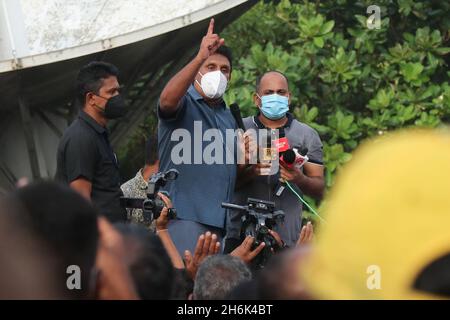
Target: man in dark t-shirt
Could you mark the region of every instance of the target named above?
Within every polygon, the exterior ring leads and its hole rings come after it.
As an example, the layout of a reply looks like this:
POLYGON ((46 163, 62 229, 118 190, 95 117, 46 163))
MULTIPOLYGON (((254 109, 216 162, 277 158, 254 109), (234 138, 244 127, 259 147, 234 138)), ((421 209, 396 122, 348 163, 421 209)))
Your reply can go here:
MULTIPOLYGON (((289 147, 307 151, 309 161, 302 168, 288 167, 280 162, 279 169, 274 172, 263 163, 249 166, 237 182, 237 186, 233 202, 242 205, 247 203, 248 198, 254 198, 274 202, 278 211, 282 210, 285 214, 284 221, 277 224, 273 230, 279 234, 285 245, 292 247, 297 244, 301 230, 303 205, 293 191, 288 189, 277 195, 280 188, 280 180, 289 182, 295 192, 299 195, 307 195, 321 200, 325 188, 323 154, 323 145, 318 133, 312 128, 307 125, 296 120, 289 110, 291 98, 288 81, 285 75, 277 71, 269 71, 258 77, 254 102, 258 109, 258 115, 242 119, 246 130, 255 130, 260 136, 258 141, 267 141, 266 137, 270 131, 274 130, 287 139, 289 147)), ((226 248, 224 252, 231 252, 241 241, 241 213, 232 210, 228 216, 226 248)))
POLYGON ((127 109, 124 101, 119 92, 118 71, 116 67, 110 64, 102 62, 92 62, 80 70, 77 80, 78 99, 83 107, 78 117, 65 132, 59 144, 57 155, 57 168, 56 179, 69 185, 90 201, 112 222, 126 221, 126 210, 120 207, 120 198, 122 194, 120 187, 119 163, 110 143, 108 130, 106 127, 108 120, 122 117, 127 109))

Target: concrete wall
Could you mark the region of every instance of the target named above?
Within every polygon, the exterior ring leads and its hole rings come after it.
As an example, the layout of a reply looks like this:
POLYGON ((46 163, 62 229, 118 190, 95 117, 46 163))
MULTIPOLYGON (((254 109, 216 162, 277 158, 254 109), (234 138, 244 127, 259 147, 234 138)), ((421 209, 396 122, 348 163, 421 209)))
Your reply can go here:
POLYGON ((87 0, 20 0, 25 16, 25 22, 29 43, 29 47, 32 54, 45 53, 113 37, 165 22, 225 0, 87 0))

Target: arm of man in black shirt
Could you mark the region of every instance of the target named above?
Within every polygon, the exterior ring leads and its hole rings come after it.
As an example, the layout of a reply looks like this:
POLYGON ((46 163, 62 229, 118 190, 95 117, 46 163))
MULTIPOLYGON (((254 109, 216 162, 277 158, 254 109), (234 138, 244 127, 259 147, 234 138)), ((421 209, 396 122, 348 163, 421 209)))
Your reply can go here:
POLYGON ((221 39, 218 35, 213 33, 214 29, 214 19, 211 19, 207 34, 203 38, 199 51, 196 57, 170 80, 162 92, 160 98, 160 108, 162 113, 166 116, 170 116, 176 113, 180 105, 181 100, 186 93, 189 87, 194 81, 197 74, 203 64, 209 57, 215 53, 218 48, 224 44, 224 39, 221 39))
POLYGON ((70 187, 76 191, 80 194, 86 199, 90 201, 91 199, 92 183, 88 180, 82 177, 75 180, 70 183, 70 187))
POLYGON ((64 154, 64 161, 65 173, 70 187, 76 191, 89 201, 91 200, 92 183, 95 173, 96 160, 98 156, 97 146, 91 136, 85 133, 80 133, 73 136, 67 144, 64 154))

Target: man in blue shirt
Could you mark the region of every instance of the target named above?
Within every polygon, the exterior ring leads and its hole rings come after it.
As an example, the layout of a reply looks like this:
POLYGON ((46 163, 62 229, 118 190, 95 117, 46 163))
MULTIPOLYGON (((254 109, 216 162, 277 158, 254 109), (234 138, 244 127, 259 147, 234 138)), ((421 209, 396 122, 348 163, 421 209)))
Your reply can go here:
POLYGON ((232 199, 238 167, 237 168, 235 153, 231 152, 229 144, 225 142, 227 131, 237 129, 236 123, 222 98, 231 76, 232 65, 231 52, 224 44, 224 40, 214 33, 214 22, 212 18, 206 35, 203 39, 198 53, 194 59, 169 81, 161 94, 158 106, 160 171, 176 168, 180 174, 176 181, 168 183, 166 187, 177 211, 178 219, 170 223, 169 232, 180 254, 184 254, 187 249, 193 252, 199 236, 208 231, 213 232, 220 240, 224 236, 226 216, 226 210, 221 207, 221 202, 228 202, 232 199), (210 143, 219 144, 219 148, 208 156, 210 143))

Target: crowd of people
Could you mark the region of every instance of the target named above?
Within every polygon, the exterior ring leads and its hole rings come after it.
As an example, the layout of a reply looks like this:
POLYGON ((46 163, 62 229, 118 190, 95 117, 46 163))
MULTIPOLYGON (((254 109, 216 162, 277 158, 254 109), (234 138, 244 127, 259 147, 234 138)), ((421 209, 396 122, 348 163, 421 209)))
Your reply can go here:
POLYGON ((450 186, 450 132, 409 130, 365 143, 341 173, 327 198, 323 215, 326 219, 315 230, 311 221, 302 226, 303 194, 321 200, 325 192, 323 148, 319 134, 309 126, 296 120, 289 110, 291 98, 287 76, 278 71, 262 71, 256 82, 254 98, 255 115, 241 120, 226 107, 223 97, 233 73, 232 52, 215 32, 213 19, 194 59, 169 81, 161 93, 157 106, 159 127, 157 135, 151 136, 144 150, 147 159, 134 178, 124 183, 120 177, 120 165, 109 140, 108 121, 124 116, 127 111, 126 101, 120 91, 119 70, 107 62, 92 62, 81 69, 77 78, 77 94, 81 114, 65 132, 58 147, 56 180, 21 185, 0 200, 0 237, 12 247, 0 251, 0 299, 59 299, 194 300, 347 299, 388 299, 450 297, 450 202, 447 197, 450 186), (178 178, 167 183, 154 197, 163 202, 162 211, 154 215, 156 208, 125 208, 120 198, 147 199, 152 175, 177 169, 178 178), (269 215, 252 220, 249 213, 262 208, 247 206, 249 198, 268 207, 267 213, 279 210, 284 218, 273 222, 269 215), (197 134, 204 138, 198 144, 195 138, 187 143, 188 149, 180 149, 179 142, 197 134), (247 213, 223 208, 222 203, 232 203, 247 209, 247 213), (293 155, 305 162, 283 160, 285 150, 293 150, 293 155), (229 129, 237 132, 231 145, 225 141, 229 129), (418 154, 417 150, 428 150, 426 160, 418 154), (255 233, 247 232, 253 222, 255 233), (170 217, 176 208, 176 218, 170 217))

